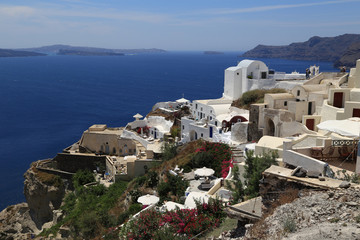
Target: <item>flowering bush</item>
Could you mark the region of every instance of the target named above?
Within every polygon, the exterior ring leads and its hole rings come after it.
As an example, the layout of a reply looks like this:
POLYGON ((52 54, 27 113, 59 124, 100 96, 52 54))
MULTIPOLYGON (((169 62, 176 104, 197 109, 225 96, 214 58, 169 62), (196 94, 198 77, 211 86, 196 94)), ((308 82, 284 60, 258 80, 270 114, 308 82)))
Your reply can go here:
POLYGON ((204 141, 201 147, 195 150, 196 154, 191 162, 191 167, 194 168, 199 167, 197 168, 204 167, 209 167, 215 170, 215 176, 224 178, 228 175, 229 169, 233 166, 232 159, 232 153, 229 146, 223 143, 218 143, 208 142, 204 141))
POLYGON ((211 200, 207 203, 197 203, 197 209, 180 209, 173 211, 169 211, 163 214, 160 213, 152 209, 140 214, 139 218, 131 221, 123 227, 121 237, 128 239, 140 239, 138 240, 156 239, 160 232, 166 232, 170 231, 173 235, 171 239, 184 238, 188 239, 204 231, 213 227, 218 227, 225 216, 223 211, 222 202, 219 200, 211 200))

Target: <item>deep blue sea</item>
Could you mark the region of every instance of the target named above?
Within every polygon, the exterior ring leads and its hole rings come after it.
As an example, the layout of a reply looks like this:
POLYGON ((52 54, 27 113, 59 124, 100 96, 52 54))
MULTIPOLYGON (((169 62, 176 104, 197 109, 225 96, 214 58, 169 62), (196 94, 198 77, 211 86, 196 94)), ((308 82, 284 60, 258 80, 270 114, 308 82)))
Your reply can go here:
MULTIPOLYGON (((223 90, 223 79, 224 71, 227 67, 236 65, 242 58, 238 57, 240 53, 235 52, 218 55, 206 55, 201 52, 169 52, 167 53, 101 57, 61 56, 14 58, 0 58, 0 196, 0 210, 11 204, 19 203, 25 200, 23 193, 23 175, 33 161, 53 157, 64 148, 79 140, 83 131, 93 124, 106 124, 113 127, 124 126, 128 122, 133 120, 132 116, 139 113, 145 116, 156 102, 174 100, 184 97, 191 100, 221 97, 223 90)), ((311 65, 315 64, 320 65, 320 71, 338 71, 327 62, 294 61, 278 59, 258 59, 265 62, 269 67, 278 71, 291 72, 295 70, 302 72, 311 65)))

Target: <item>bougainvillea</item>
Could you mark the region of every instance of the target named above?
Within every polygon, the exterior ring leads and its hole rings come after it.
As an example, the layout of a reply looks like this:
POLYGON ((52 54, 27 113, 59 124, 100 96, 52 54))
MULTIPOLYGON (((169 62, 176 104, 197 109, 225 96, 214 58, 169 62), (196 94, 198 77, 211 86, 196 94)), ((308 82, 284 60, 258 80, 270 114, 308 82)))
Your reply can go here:
POLYGON ((209 167, 215 170, 215 174, 217 177, 221 177, 225 178, 229 171, 229 169, 233 166, 232 153, 230 148, 228 144, 220 143, 208 142, 204 141, 201 147, 195 150, 196 154, 193 159, 192 163, 192 167, 209 167))
POLYGON ((210 229, 214 227, 218 227, 225 216, 221 200, 210 200, 209 203, 197 203, 197 209, 180 209, 173 211, 168 211, 162 214, 152 209, 144 212, 136 219, 130 222, 126 226, 125 225, 121 235, 127 239, 136 239, 143 240, 153 239, 160 232, 158 231, 170 230, 174 236, 181 236, 189 239, 205 230, 210 229))

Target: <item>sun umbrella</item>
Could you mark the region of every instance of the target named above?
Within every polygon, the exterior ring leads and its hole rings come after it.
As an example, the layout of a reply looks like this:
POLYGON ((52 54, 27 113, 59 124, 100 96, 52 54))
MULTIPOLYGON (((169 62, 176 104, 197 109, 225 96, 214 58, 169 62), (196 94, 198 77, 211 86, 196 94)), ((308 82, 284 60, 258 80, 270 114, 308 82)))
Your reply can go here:
POLYGON ((158 197, 154 195, 150 195, 149 194, 139 197, 137 201, 142 204, 145 205, 150 205, 155 204, 159 201, 159 197, 158 197))
POLYGON ((199 176, 203 176, 207 177, 212 175, 216 172, 213 169, 204 167, 202 168, 197 169, 194 173, 199 176))
POLYGON ((143 116, 138 113, 137 114, 133 116, 136 120, 138 120, 143 117, 143 116))

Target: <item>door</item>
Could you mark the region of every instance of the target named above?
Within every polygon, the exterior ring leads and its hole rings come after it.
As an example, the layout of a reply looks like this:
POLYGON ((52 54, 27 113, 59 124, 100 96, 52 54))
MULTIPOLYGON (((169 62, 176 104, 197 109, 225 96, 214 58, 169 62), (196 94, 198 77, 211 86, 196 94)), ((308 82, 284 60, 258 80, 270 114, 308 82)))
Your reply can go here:
POLYGON ((336 92, 335 91, 334 96, 333 106, 339 108, 343 108, 343 92, 336 92))
POLYGON ((309 102, 308 105, 308 115, 312 115, 312 102, 309 102))
POLYGON ((154 133, 154 139, 157 139, 157 132, 155 128, 154 133))
POLYGON ((209 130, 209 137, 212 138, 213 136, 213 127, 210 127, 209 130))
POLYGON ((353 111, 352 117, 360 117, 360 109, 358 109, 354 108, 353 111))
POLYGON ((315 123, 314 119, 306 119, 306 127, 310 130, 314 131, 315 123))

